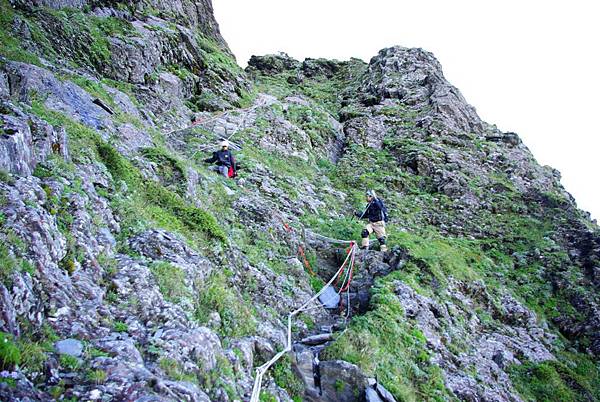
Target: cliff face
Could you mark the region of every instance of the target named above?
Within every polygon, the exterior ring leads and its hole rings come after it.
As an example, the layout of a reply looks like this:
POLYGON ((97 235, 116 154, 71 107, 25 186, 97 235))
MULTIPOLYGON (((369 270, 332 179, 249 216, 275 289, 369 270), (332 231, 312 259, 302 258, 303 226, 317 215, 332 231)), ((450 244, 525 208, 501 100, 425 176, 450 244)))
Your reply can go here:
POLYGON ((315 308, 294 320, 294 352, 277 364, 266 378, 261 400, 393 400, 443 400, 600 400, 600 231, 561 186, 559 172, 538 164, 516 133, 505 133, 482 121, 456 88, 447 82, 435 57, 424 50, 395 47, 382 50, 370 61, 294 60, 284 54, 252 57, 245 72, 239 68, 219 32, 210 1, 0 1, 0 38, 0 400, 159 400, 228 401, 249 399, 255 369, 285 345, 287 314, 308 299, 334 273, 344 252, 315 235, 358 240, 362 224, 350 216, 363 205, 364 189, 375 189, 386 202, 391 218, 388 228, 389 252, 361 252, 349 293, 351 316, 346 332, 342 314, 315 308), (208 171, 204 160, 220 138, 229 138, 242 168, 234 181, 208 171), (390 393, 368 384, 372 376, 390 393))

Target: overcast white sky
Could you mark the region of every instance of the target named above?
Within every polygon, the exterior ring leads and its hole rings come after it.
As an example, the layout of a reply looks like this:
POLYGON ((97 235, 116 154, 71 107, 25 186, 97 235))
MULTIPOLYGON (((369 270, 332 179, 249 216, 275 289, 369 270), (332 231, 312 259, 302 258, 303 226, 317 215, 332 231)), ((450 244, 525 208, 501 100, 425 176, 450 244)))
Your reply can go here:
POLYGON ((552 166, 562 171, 562 184, 577 200, 579 207, 592 213, 593 217, 600 219, 600 186, 597 179, 600 172, 600 100, 600 3, 592 0, 551 1, 519 0, 488 1, 446 0, 309 0, 295 1, 273 0, 213 0, 216 17, 222 33, 241 65, 245 66, 250 56, 284 51, 294 58, 321 57, 344 60, 354 56, 367 61, 382 48, 394 45, 421 47, 434 53, 442 65, 447 79, 460 90, 484 120, 497 125, 501 130, 517 132, 540 163, 552 166))

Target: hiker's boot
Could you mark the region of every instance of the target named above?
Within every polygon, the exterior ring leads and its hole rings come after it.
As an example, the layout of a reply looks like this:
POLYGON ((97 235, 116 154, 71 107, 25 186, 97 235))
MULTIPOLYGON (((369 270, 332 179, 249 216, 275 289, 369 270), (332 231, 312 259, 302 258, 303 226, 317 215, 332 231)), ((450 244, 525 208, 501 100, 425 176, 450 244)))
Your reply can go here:
POLYGON ((361 237, 362 237, 361 241, 361 245, 360 249, 368 249, 369 245, 369 232, 367 229, 363 229, 361 233, 361 237))
POLYGON ((386 238, 384 237, 380 237, 382 238, 378 238, 378 241, 380 245, 380 251, 385 252, 388 250, 386 243, 386 238))

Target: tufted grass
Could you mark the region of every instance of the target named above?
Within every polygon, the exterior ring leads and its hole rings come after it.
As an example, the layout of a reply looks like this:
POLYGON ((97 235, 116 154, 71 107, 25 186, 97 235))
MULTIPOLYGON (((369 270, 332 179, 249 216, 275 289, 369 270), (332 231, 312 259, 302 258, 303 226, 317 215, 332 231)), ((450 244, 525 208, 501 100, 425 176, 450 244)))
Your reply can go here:
POLYGON ((18 347, 15 343, 11 335, 0 331, 0 370, 11 370, 21 362, 21 353, 18 347))
POLYGON ((53 347, 47 342, 35 342, 28 339, 21 339, 18 344, 18 346, 21 352, 21 360, 20 367, 31 373, 39 373, 43 372, 45 362, 47 361, 49 352, 53 351, 53 347))
POLYGON ((295 373, 292 367, 292 362, 290 356, 286 355, 278 361, 272 368, 272 375, 274 380, 277 385, 285 389, 293 400, 301 400, 304 392, 304 387, 302 382, 295 373))
POLYGON ((174 359, 165 357, 159 358, 159 366, 165 373, 168 377, 175 381, 183 381, 198 384, 198 379, 196 375, 192 373, 186 372, 182 366, 174 359))
POLYGON ((12 274, 18 270, 18 265, 16 260, 11 254, 8 248, 4 245, 0 243, 0 282, 5 285, 10 285, 11 281, 12 274))
POLYGON ((228 282, 226 276, 220 272, 211 275, 199 291, 195 309, 194 318, 202 324, 207 324, 209 320, 209 316, 212 311, 216 312, 220 315, 222 324, 218 332, 223 336, 232 337, 238 337, 252 335, 256 332, 257 323, 252 310, 241 296, 228 282))
POLYGON ((81 362, 76 357, 68 355, 61 355, 59 359, 60 366, 65 370, 74 371, 79 369, 81 365, 81 362))
POLYGON ((127 332, 129 329, 128 325, 124 322, 120 321, 115 321, 113 325, 113 330, 117 332, 127 332))
POLYGON ((559 360, 536 363, 528 362, 524 364, 511 366, 508 371, 512 382, 525 401, 570 402, 600 400, 600 366, 589 357, 583 354, 564 352, 559 355, 559 360))
POLYGON ((106 380, 108 375, 107 374, 104 370, 99 369, 93 370, 91 369, 87 371, 86 376, 87 381, 95 385, 99 385, 103 384, 106 380))
POLYGON ((191 293, 185 282, 185 273, 182 269, 167 262, 154 262, 150 268, 158 285, 160 291, 167 301, 178 303, 183 299, 190 297, 191 293))

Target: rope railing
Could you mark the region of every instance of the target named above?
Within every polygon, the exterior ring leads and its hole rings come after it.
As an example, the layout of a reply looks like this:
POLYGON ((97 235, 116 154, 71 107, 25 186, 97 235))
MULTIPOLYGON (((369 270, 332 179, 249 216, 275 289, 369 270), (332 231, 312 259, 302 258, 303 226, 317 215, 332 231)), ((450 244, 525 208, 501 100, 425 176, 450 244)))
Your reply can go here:
MULTIPOLYGON (((213 116, 209 117, 205 119, 200 119, 195 121, 189 126, 179 129, 171 131, 166 135, 169 135, 188 130, 198 126, 201 126, 219 119, 222 117, 234 112, 239 113, 250 112, 260 107, 268 105, 268 102, 263 99, 258 98, 256 104, 246 108, 240 108, 223 111, 213 116)), ((229 140, 238 132, 236 131, 225 139, 229 140)), ((246 116, 243 116, 243 123, 244 129, 246 125, 246 116)))
POLYGON ((352 276, 351 272, 353 268, 355 257, 358 247, 354 241, 337 241, 337 239, 331 239, 337 243, 350 244, 346 258, 340 267, 327 283, 323 286, 321 290, 295 310, 288 315, 287 324, 287 340, 285 348, 274 356, 267 362, 256 369, 256 376, 252 391, 251 402, 257 402, 259 401, 263 377, 270 367, 278 361, 285 354, 292 350, 292 319, 301 312, 306 311, 315 307, 309 307, 310 303, 317 300, 326 290, 330 286, 341 276, 345 269, 347 263, 349 266, 339 291, 346 287, 348 292, 348 311, 346 318, 347 320, 349 313, 349 282, 347 282, 352 276))
MULTIPOLYGON (((351 241, 345 240, 336 239, 318 234, 311 231, 306 231, 310 233, 310 236, 312 236, 320 240, 333 244, 348 244, 355 243, 355 241, 351 241)), ((371 239, 370 241, 369 239, 369 247, 370 247, 378 241, 376 240, 371 239)))
MULTIPOLYGON (((258 103, 248 108, 228 110, 206 119, 194 121, 191 125, 184 128, 171 131, 166 135, 170 136, 173 134, 192 129, 196 127, 204 125, 217 120, 233 112, 250 112, 260 107, 265 106, 266 102, 258 102, 258 103)), ((241 150, 242 146, 233 142, 232 139, 241 130, 237 130, 224 139, 230 142, 230 147, 235 150, 241 150)), ((199 152, 204 152, 215 146, 209 144, 198 147, 192 155, 192 160, 199 152)), ((246 123, 247 115, 244 115, 242 122, 242 130, 246 128, 246 123)))
POLYGON ((334 244, 351 244, 356 242, 351 240, 350 241, 346 240, 335 239, 330 237, 325 236, 312 232, 310 232, 310 234, 318 239, 334 244))

